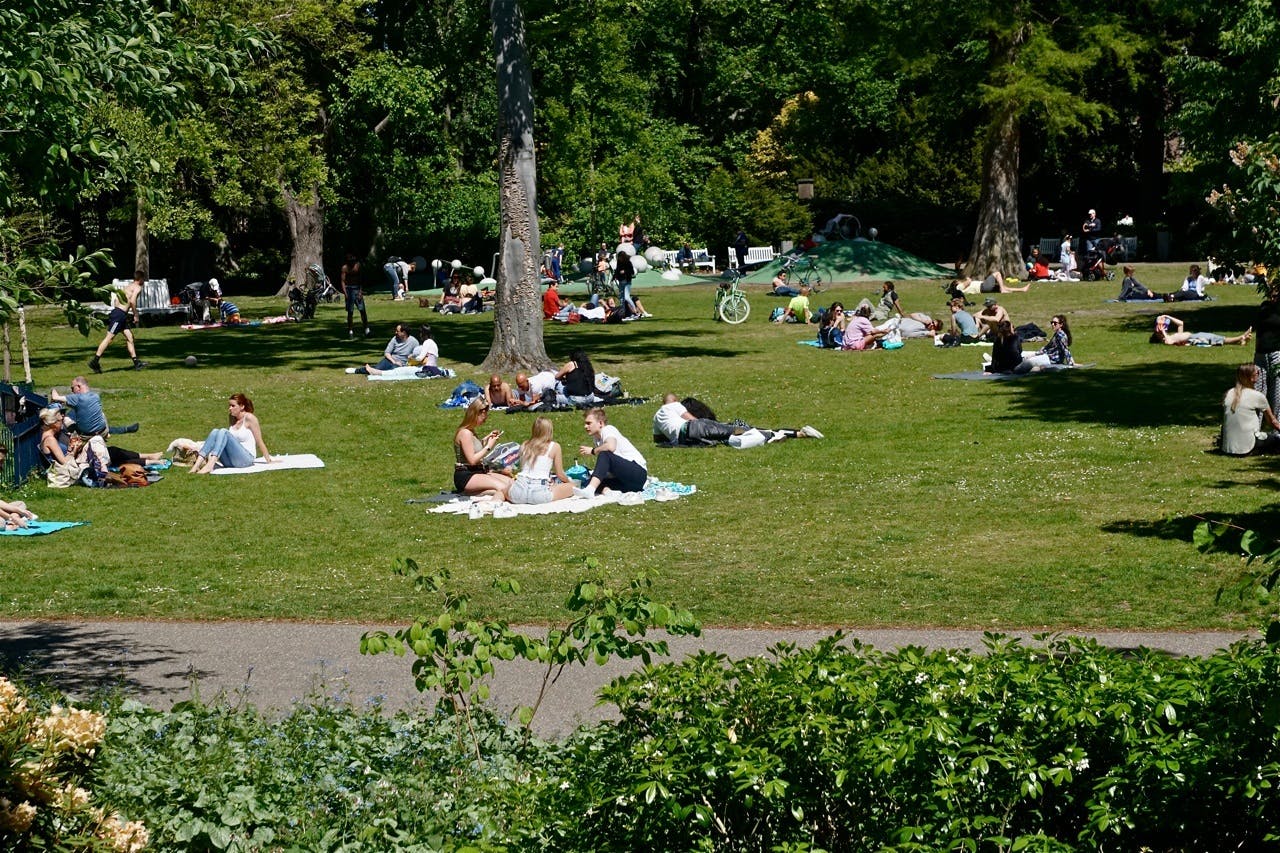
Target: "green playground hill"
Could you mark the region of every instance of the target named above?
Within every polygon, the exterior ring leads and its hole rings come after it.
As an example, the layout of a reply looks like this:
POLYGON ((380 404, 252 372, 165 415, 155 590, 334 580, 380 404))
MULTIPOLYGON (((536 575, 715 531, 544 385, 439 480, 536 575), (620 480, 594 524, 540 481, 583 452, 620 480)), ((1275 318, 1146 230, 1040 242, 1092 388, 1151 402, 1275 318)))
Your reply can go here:
MULTIPOLYGON (((952 271, 946 267, 928 261, 887 243, 861 239, 826 241, 808 250, 807 254, 816 256, 820 264, 831 273, 833 282, 837 283, 892 279, 897 280, 945 278, 952 276, 952 271)), ((742 278, 744 283, 769 284, 781 267, 785 256, 781 256, 742 278)))

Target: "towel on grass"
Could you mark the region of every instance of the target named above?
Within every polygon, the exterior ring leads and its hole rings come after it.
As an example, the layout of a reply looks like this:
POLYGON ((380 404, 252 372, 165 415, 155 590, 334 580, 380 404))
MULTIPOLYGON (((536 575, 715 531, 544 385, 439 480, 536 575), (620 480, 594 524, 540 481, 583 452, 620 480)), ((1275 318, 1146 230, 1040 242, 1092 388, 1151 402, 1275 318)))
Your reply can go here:
POLYGON ((1104 300, 1104 303, 1163 303, 1165 300, 1157 298, 1158 299, 1129 299, 1125 300, 1115 299, 1110 299, 1104 300))
POLYGON ((643 491, 630 493, 618 492, 598 493, 590 498, 576 497, 537 505, 512 504, 507 502, 472 498, 457 499, 429 508, 427 512, 466 515, 473 519, 488 517, 505 518, 521 515, 534 515, 585 512, 596 507, 614 504, 631 506, 650 501, 671 501, 696 492, 696 486, 672 482, 663 482, 651 477, 643 491))
POLYGON ((451 378, 456 377, 456 372, 446 368, 445 374, 430 376, 419 375, 420 366, 404 366, 387 370, 380 374, 367 374, 368 381, 396 381, 451 378))
POLYGON ((275 455, 271 463, 264 462, 262 458, 255 459, 254 466, 245 468, 221 467, 214 470, 214 474, 220 475, 243 474, 253 474, 272 471, 291 469, 325 468, 322 460, 314 454, 275 455))
POLYGON ((1015 380, 1048 373, 1059 373, 1074 370, 1092 368, 1096 363, 1086 363, 1088 364, 1062 365, 1050 365, 1039 370, 1020 374, 1014 373, 992 373, 981 371, 968 371, 946 374, 934 374, 932 378, 971 381, 998 380, 1015 380))
POLYGON ((67 522, 34 520, 28 522, 28 526, 24 528, 10 529, 0 528, 0 535, 17 536, 34 536, 48 534, 67 528, 89 524, 86 522, 67 522))

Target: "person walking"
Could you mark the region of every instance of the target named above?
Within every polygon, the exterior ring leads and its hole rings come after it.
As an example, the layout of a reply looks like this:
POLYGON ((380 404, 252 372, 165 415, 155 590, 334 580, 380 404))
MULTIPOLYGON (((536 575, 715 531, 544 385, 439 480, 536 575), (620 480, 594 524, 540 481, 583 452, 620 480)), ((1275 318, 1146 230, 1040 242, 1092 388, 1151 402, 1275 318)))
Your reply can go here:
POLYGON ((88 363, 94 373, 102 373, 100 359, 117 334, 123 334, 128 353, 133 363, 133 369, 140 370, 147 367, 149 363, 139 360, 130 324, 141 322, 137 302, 144 286, 144 274, 140 271, 135 273, 133 281, 122 289, 112 288, 110 292, 110 311, 106 320, 107 332, 88 363))
POLYGON ((366 306, 361 281, 361 264, 354 254, 348 252, 345 262, 341 268, 340 279, 340 285, 345 297, 345 305, 347 318, 348 338, 354 338, 353 317, 355 310, 359 311, 364 329, 364 335, 368 338, 373 332, 368 322, 366 306))

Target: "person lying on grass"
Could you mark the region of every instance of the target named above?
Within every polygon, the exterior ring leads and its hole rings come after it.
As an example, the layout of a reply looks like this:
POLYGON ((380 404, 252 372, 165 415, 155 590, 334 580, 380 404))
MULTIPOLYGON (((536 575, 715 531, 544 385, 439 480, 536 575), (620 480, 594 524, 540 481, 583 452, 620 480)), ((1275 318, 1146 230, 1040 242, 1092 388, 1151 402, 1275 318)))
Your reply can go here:
MULTIPOLYGON (((691 446, 727 443, 732 436, 740 435, 754 429, 739 419, 731 423, 720 422, 706 405, 693 398, 679 399, 675 393, 667 393, 664 397, 664 403, 655 414, 653 423, 654 443, 672 446, 691 446)), ((823 438, 822 433, 807 425, 799 429, 760 430, 768 444, 786 438, 823 438)))
POLYGON ((1231 344, 1244 345, 1253 337, 1252 326, 1242 334, 1232 337, 1227 337, 1212 333, 1201 332, 1193 333, 1186 331, 1184 321, 1171 315, 1160 314, 1156 319, 1154 331, 1149 339, 1149 343, 1176 346, 1219 346, 1231 344))

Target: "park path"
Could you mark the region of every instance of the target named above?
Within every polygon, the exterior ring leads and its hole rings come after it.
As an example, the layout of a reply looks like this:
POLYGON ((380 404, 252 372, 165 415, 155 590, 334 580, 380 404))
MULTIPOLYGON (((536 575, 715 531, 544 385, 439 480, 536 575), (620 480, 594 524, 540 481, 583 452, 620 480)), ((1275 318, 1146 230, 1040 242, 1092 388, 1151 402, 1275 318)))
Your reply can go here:
MULTIPOLYGON (((198 693, 206 702, 221 695, 248 702, 264 710, 282 710, 313 696, 337 697, 358 705, 377 699, 391 710, 426 703, 413 687, 409 657, 359 655, 359 637, 364 631, 395 626, 274 622, 67 621, 0 621, 0 672, 25 672, 47 678, 71 696, 84 696, 104 686, 118 686, 128 695, 150 705, 165 709, 198 693)), ((534 725, 539 734, 550 737, 569 732, 578 724, 608 718, 609 709, 596 706, 597 691, 615 677, 637 668, 640 663, 611 661, 608 665, 571 668, 550 688, 534 725)), ((807 646, 830 634, 831 630, 707 629, 700 638, 670 638, 673 660, 700 649, 736 658, 762 654, 781 641, 807 646)), ((1105 646, 1122 649, 1145 647, 1177 655, 1206 655, 1249 635, 1230 632, 1107 632, 1063 632, 1093 637, 1105 646)), ((951 629, 848 629, 849 635, 885 651, 910 646, 982 649, 983 632, 951 629)), ((542 674, 531 663, 501 663, 492 684, 492 706, 504 711, 534 701, 542 674)), ((1009 631, 1010 635, 1030 640, 1035 632, 1009 631)))

